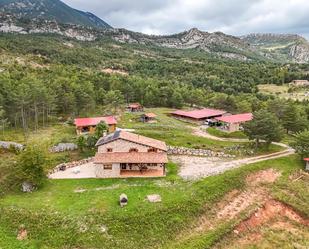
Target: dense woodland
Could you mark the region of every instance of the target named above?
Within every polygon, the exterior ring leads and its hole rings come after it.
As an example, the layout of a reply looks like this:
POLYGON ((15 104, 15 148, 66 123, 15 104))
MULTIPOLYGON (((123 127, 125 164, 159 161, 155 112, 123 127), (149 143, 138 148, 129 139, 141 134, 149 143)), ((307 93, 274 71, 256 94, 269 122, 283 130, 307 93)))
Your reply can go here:
MULTIPOLYGON (((119 44, 106 40, 91 42, 80 42, 57 36, 23 35, 0 35, 1 60, 0 65, 0 115, 3 126, 23 127, 26 131, 29 127, 36 129, 40 125, 45 126, 52 118, 61 117, 65 118, 95 114, 112 114, 127 103, 137 101, 148 107, 156 107, 160 106, 178 108, 185 106, 207 106, 225 109, 233 113, 255 111, 267 106, 271 97, 258 93, 257 85, 264 83, 282 84, 293 79, 309 79, 307 72, 309 65, 282 65, 260 61, 244 62, 213 57, 204 52, 193 50, 179 50, 123 44, 119 44), (108 74, 101 72, 105 67, 129 73, 128 75, 108 74)), ((297 103, 297 107, 304 116, 308 115, 308 103, 297 103)))

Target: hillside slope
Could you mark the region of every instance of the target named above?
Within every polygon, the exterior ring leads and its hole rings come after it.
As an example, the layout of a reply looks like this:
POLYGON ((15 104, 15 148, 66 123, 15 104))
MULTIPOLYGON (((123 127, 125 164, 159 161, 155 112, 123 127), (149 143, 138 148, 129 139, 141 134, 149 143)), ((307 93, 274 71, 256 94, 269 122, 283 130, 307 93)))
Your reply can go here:
POLYGON ((80 11, 72 8, 67 5, 59 0, 0 0, 0 12, 14 15, 19 18, 38 19, 56 21, 60 23, 66 23, 79 25, 100 28, 110 28, 112 27, 96 16, 91 13, 80 11))
POLYGON ((173 49, 187 50, 192 49, 198 50, 223 58, 234 59, 244 61, 249 61, 258 59, 263 60, 267 59, 257 50, 249 44, 236 37, 219 32, 211 33, 201 31, 195 28, 178 34, 163 36, 148 35, 123 29, 103 29, 97 28, 95 29, 77 25, 65 24, 56 20, 52 21, 45 20, 45 21, 35 19, 33 20, 26 19, 12 14, 0 14, 0 32, 8 33, 29 34, 57 34, 83 41, 91 41, 103 39, 110 39, 122 43, 146 45, 163 47, 173 49))
POLYGON ((277 60, 284 61, 290 61, 298 63, 305 63, 309 62, 309 42, 304 38, 298 35, 290 34, 250 34, 241 38, 244 41, 249 43, 257 49, 263 51, 273 58, 277 60))

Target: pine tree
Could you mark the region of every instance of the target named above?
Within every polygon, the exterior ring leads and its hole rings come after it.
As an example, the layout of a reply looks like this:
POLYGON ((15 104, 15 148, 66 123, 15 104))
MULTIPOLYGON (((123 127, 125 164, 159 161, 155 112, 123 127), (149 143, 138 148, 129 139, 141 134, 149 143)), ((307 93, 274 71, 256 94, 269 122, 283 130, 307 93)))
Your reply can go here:
POLYGON ((256 141, 256 145, 258 148, 260 141, 265 141, 267 145, 269 145, 273 142, 280 142, 283 136, 283 129, 277 117, 273 114, 265 110, 261 110, 254 113, 254 115, 253 120, 245 124, 244 125, 244 130, 245 134, 249 137, 250 140, 254 140, 256 141))

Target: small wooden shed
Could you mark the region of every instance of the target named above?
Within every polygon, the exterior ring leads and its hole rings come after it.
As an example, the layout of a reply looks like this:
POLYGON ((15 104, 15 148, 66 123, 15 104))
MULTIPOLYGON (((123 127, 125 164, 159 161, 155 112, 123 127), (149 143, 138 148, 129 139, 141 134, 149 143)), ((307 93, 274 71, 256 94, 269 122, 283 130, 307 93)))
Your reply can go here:
POLYGON ((155 120, 157 116, 156 114, 152 113, 145 113, 147 114, 142 114, 141 117, 141 121, 145 123, 150 122, 156 121, 155 120))
POLYGON ((143 106, 141 104, 137 103, 132 103, 127 106, 127 110, 130 112, 142 112, 143 110, 143 106))

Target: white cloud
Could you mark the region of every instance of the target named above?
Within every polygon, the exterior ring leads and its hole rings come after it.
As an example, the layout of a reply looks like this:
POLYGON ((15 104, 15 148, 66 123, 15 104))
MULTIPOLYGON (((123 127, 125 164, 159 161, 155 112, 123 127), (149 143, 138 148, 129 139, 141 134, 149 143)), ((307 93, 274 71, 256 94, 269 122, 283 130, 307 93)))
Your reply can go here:
POLYGON ((103 0, 64 0, 64 2, 75 8, 92 12, 106 21, 114 27, 125 28, 135 31, 154 34, 165 34, 176 33, 194 27, 207 31, 220 31, 235 35, 239 35, 256 32, 297 33, 309 37, 309 21, 308 17, 309 9, 309 0, 204 0, 130 0, 115 0, 111 1, 103 0))

